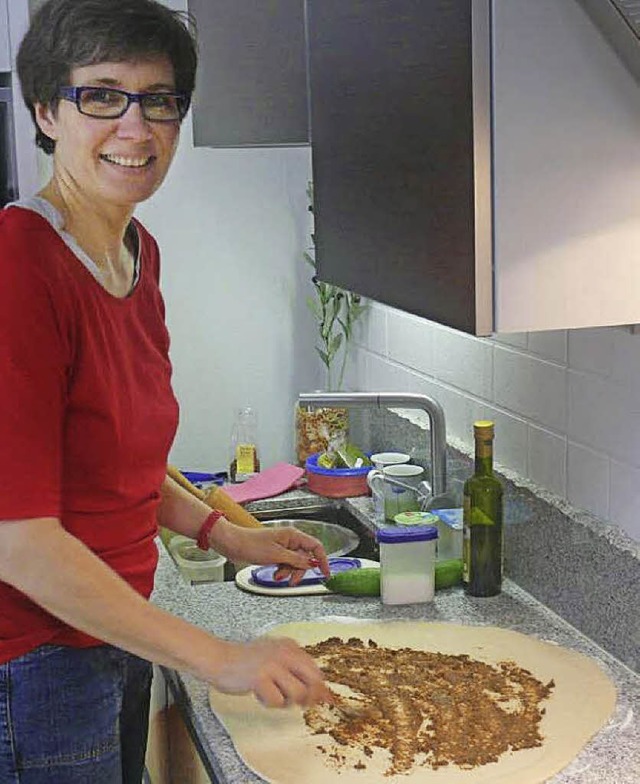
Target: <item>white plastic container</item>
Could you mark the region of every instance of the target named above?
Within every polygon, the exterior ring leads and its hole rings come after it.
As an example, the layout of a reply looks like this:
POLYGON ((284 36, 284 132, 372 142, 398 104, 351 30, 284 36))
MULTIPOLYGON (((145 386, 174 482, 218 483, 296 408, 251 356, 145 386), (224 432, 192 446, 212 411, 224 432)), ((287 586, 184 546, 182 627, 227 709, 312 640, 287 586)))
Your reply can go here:
POLYGON ((382 528, 377 531, 376 538, 380 546, 381 586, 381 597, 384 605, 424 603, 433 600, 435 589, 435 567, 438 532, 436 526, 414 526, 412 527, 382 528))
POLYGON ((227 559, 213 550, 202 551, 194 540, 185 536, 178 535, 171 538, 168 548, 183 578, 189 583, 214 582, 222 582, 224 578, 224 566, 227 559))

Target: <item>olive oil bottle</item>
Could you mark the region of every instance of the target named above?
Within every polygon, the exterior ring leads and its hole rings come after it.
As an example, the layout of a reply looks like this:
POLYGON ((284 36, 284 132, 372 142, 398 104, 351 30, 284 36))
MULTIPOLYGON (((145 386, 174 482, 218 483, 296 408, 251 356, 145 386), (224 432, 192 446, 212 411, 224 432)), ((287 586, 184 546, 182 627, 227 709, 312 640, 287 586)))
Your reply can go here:
POLYGON ((465 482, 463 502, 463 580, 466 593, 472 596, 485 597, 497 595, 501 591, 503 559, 503 487, 493 472, 493 451, 494 423, 489 421, 479 421, 474 423, 475 453, 475 473, 465 482))

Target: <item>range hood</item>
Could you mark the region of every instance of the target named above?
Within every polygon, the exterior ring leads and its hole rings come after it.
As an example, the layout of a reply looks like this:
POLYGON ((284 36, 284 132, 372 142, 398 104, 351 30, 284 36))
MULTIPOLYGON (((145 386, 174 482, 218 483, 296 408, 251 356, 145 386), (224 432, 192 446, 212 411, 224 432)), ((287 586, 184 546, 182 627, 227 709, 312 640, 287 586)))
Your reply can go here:
POLYGON ((636 79, 640 82, 640 0, 577 0, 609 41, 621 59, 636 79))

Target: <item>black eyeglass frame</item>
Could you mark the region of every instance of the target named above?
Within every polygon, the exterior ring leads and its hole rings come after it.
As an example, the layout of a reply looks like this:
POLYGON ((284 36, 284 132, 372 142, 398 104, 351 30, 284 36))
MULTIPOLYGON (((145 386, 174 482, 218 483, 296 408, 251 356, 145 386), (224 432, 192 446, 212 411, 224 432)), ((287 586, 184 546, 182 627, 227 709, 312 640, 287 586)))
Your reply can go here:
POLYGON ((111 120, 120 118, 126 113, 132 103, 139 103, 144 120, 151 122, 181 122, 187 114, 192 97, 185 93, 171 92, 156 92, 132 93, 116 88, 96 85, 92 86, 65 86, 60 88, 57 96, 74 103, 81 114, 97 119, 111 120), (81 100, 83 92, 90 90, 103 90, 120 94, 126 96, 128 102, 118 114, 104 116, 88 113, 82 109, 81 100), (176 97, 179 116, 175 118, 165 119, 151 118, 147 116, 143 99, 151 97, 160 97, 176 97))

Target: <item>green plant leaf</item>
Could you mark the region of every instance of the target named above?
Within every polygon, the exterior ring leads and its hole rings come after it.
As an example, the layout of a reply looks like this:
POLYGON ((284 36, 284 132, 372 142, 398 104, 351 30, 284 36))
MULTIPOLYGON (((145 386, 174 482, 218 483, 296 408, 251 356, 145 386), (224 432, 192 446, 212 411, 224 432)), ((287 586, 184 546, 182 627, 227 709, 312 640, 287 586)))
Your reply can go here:
POLYGON ((316 346, 315 348, 325 366, 329 369, 331 364, 330 359, 327 353, 326 353, 316 346))
POLYGON ((337 352, 341 345, 343 340, 343 335, 340 333, 336 333, 338 334, 334 335, 330 343, 330 347, 332 356, 337 352))
POLYGON ((306 300, 307 305, 311 311, 318 320, 322 320, 322 315, 320 307, 317 301, 313 298, 309 296, 306 300))

